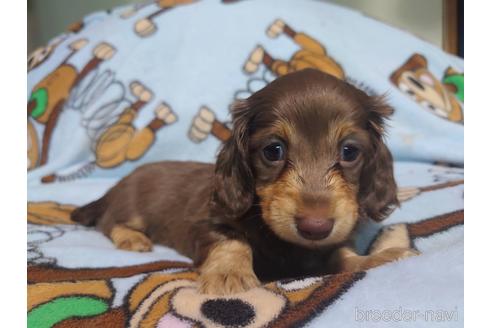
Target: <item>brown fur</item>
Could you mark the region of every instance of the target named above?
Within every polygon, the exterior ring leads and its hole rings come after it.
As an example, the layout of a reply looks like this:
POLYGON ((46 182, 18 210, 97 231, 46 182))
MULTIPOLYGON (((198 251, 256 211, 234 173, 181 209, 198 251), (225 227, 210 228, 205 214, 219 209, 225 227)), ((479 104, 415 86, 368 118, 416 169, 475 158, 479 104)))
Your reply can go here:
POLYGON ((348 267, 335 260, 341 258, 336 251, 350 239, 359 218, 368 217, 377 220, 383 220, 398 203, 390 153, 383 142, 384 121, 393 111, 379 98, 372 98, 349 84, 327 74, 311 69, 282 76, 246 100, 236 103, 232 111, 233 126, 232 135, 222 146, 215 165, 189 162, 164 162, 144 165, 125 178, 100 199, 75 211, 72 216, 74 221, 95 225, 114 240, 114 230, 119 229, 117 245, 141 244, 141 235, 128 233, 128 228, 148 236, 152 242, 167 245, 192 258, 200 270, 200 289, 205 293, 228 294, 246 290, 255 286, 261 281, 334 272, 348 267), (306 239, 297 232, 296 219, 300 214, 332 220, 333 228, 328 236, 320 240, 306 239), (280 140, 286 145, 286 158, 273 164, 262 157, 262 149, 273 140, 280 140), (352 163, 342 161, 340 155, 342 144, 348 137, 360 150, 360 156, 352 163), (121 231, 126 231, 129 242, 122 241, 121 231))

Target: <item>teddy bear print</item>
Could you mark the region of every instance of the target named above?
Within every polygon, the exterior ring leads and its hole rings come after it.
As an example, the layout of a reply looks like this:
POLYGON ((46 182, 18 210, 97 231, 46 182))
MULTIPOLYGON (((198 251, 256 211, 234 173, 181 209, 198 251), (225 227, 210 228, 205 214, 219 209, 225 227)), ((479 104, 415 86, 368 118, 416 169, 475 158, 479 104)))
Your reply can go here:
POLYGON ((130 18, 134 15, 141 9, 151 4, 155 4, 159 7, 156 11, 147 16, 143 18, 138 20, 135 24, 134 28, 137 35, 141 37, 147 37, 153 34, 157 31, 157 27, 153 20, 156 17, 173 8, 177 6, 189 4, 194 2, 197 0, 154 0, 153 2, 147 3, 143 3, 135 5, 131 7, 120 15, 121 18, 126 19, 130 18))
MULTIPOLYGON (((166 126, 174 123, 177 119, 176 115, 167 103, 163 102, 159 103, 154 111, 154 118, 141 128, 137 128, 134 123, 140 111, 149 103, 153 96, 152 91, 138 81, 132 81, 129 86, 129 90, 135 99, 119 98, 119 102, 127 104, 114 118, 108 116, 103 120, 111 120, 103 124, 99 124, 97 128, 84 120, 90 120, 94 113, 104 109, 98 109, 82 119, 83 125, 87 130, 92 143, 91 147, 95 158, 43 177, 41 182, 45 183, 57 181, 64 182, 84 178, 91 174, 97 167, 105 169, 114 168, 128 161, 135 161, 142 157, 151 147, 154 143, 157 131, 166 126)), ((98 84, 98 89, 94 89, 102 98, 107 89, 98 84)), ((120 81, 115 80, 108 85, 121 85, 120 81)), ((89 97, 94 94, 90 92, 84 96, 89 97)), ((87 110, 83 108, 77 108, 82 111, 87 110)))
POLYGON ((27 106, 27 113, 28 119, 31 119, 45 126, 42 136, 40 154, 34 154, 32 152, 39 147, 34 147, 35 138, 30 138, 31 148, 30 147, 31 154, 28 153, 29 162, 28 166, 28 170, 47 163, 51 138, 59 117, 68 98, 72 89, 85 77, 92 71, 97 68, 100 63, 111 58, 116 50, 110 44, 103 42, 98 44, 93 51, 93 56, 79 72, 73 65, 69 63, 70 58, 89 42, 85 39, 80 39, 73 42, 69 45, 71 52, 58 67, 37 84, 32 91, 27 106))
POLYGON ((344 79, 345 75, 343 69, 334 59, 330 57, 323 45, 318 41, 311 37, 303 33, 294 30, 281 19, 277 19, 271 24, 266 33, 270 38, 275 38, 283 34, 290 38, 302 48, 294 53, 289 60, 276 59, 271 55, 259 44, 251 53, 243 67, 244 71, 248 74, 252 74, 258 70, 260 64, 264 64, 267 68, 277 76, 282 76, 286 74, 307 68, 314 68, 334 76, 340 79, 344 79))
MULTIPOLYGON (((275 38, 283 33, 289 37, 302 48, 292 55, 290 60, 286 61, 279 59, 275 59, 260 45, 255 48, 250 55, 244 65, 243 69, 247 74, 254 74, 262 63, 277 77, 299 70, 306 68, 313 68, 317 69, 341 79, 345 79, 345 73, 339 64, 329 56, 326 50, 322 44, 313 38, 303 33, 295 31, 281 19, 276 19, 269 27, 266 32, 269 37, 275 38)), ((193 142, 199 143, 206 139, 208 135, 212 135, 221 141, 225 141, 231 136, 231 130, 227 123, 222 122, 216 119, 214 112, 207 107, 203 105, 193 119, 188 135, 193 142)))
POLYGON ((133 161, 138 159, 151 147, 155 140, 155 135, 157 131, 166 125, 170 125, 176 121, 177 117, 170 107, 165 102, 158 105, 154 112, 155 116, 153 120, 140 130, 136 129, 133 123, 142 107, 144 107, 152 98, 152 92, 139 82, 135 81, 130 84, 130 90, 136 99, 131 105, 122 112, 116 122, 105 130, 98 139, 95 146, 96 164, 102 168, 111 168, 119 165, 128 160, 133 161))
POLYGON ((86 84, 85 90, 92 89, 83 94, 79 94, 77 98, 72 100, 71 106, 82 112, 82 124, 85 128, 91 141, 91 147, 94 157, 86 162, 77 164, 58 172, 54 172, 43 177, 41 181, 47 183, 57 181, 61 182, 70 181, 87 177, 97 168, 110 169, 118 166, 128 161, 135 161, 142 157, 151 147, 154 143, 157 131, 166 126, 174 123, 177 119, 176 115, 168 104, 161 101, 154 110, 154 117, 143 127, 136 127, 134 123, 140 112, 153 99, 153 92, 139 81, 134 81, 129 84, 129 92, 135 99, 131 100, 124 96, 125 92, 116 98, 104 98, 109 102, 101 103, 103 107, 95 109, 82 107, 75 103, 84 103, 86 98, 94 100, 105 96, 107 92, 114 93, 115 89, 108 91, 111 86, 122 86, 121 81, 115 80, 108 81, 106 71, 101 76, 107 83, 103 86, 97 78, 90 83, 98 87, 94 89, 86 84), (103 110, 108 103, 114 104, 119 103, 124 104, 115 116, 111 114, 104 116, 99 114, 97 125, 92 125, 91 121, 96 113, 103 110), (94 97, 94 91, 99 95, 94 97))

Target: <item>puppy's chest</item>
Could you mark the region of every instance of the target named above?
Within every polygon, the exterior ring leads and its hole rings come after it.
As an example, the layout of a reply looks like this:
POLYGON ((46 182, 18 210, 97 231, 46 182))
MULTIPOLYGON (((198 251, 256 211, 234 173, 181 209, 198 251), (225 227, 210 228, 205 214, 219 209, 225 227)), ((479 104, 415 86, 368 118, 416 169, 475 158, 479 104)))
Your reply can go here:
POLYGON ((260 280, 267 281, 300 277, 321 275, 330 273, 329 259, 334 249, 315 250, 304 248, 285 241, 276 236, 263 221, 260 215, 252 215, 250 220, 242 221, 239 229, 252 248, 253 252, 253 262, 254 270, 260 280))
POLYGON ((318 275, 326 274, 330 272, 329 263, 329 251, 317 251, 295 248, 297 247, 291 247, 271 248, 265 249, 253 249, 254 265, 254 269, 260 280, 266 281, 318 275))

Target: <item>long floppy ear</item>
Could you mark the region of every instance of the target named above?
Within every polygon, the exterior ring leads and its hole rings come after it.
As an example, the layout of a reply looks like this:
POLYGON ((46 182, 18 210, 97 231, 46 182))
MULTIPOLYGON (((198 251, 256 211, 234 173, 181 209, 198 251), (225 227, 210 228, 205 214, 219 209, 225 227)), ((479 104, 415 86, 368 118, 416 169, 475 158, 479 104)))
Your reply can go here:
POLYGON ((378 221, 385 219, 399 204, 397 197, 397 188, 393 172, 393 161, 391 153, 383 141, 385 126, 385 122, 389 116, 393 113, 393 109, 385 103, 383 97, 376 97, 371 99, 369 106, 368 128, 371 134, 372 154, 367 158, 361 173, 360 182, 359 197, 360 215, 378 221))
POLYGON ((232 109, 232 119, 233 127, 231 136, 223 145, 219 152, 216 164, 214 182, 214 189, 212 197, 212 211, 214 215, 219 215, 226 218, 238 218, 246 212, 252 205, 254 194, 254 180, 252 172, 250 168, 248 155, 249 141, 249 132, 250 122, 254 114, 247 100, 241 100, 233 104, 232 109))

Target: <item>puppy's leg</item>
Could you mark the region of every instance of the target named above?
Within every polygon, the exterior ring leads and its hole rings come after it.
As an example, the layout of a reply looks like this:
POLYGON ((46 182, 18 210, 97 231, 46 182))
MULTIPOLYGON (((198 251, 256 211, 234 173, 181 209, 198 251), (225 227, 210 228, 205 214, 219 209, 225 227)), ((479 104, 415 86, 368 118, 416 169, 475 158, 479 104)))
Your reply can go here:
POLYGON ((223 240, 215 243, 210 249, 205 260, 199 269, 200 275, 198 280, 200 293, 208 294, 223 295, 243 292, 260 285, 260 283, 253 270, 253 259, 251 247, 247 243, 237 240, 223 240))
POLYGON ((336 251, 332 258, 332 265, 336 268, 338 272, 351 272, 367 270, 387 263, 399 260, 420 254, 417 251, 409 248, 399 247, 388 248, 365 256, 359 255, 350 247, 342 247, 336 251))

